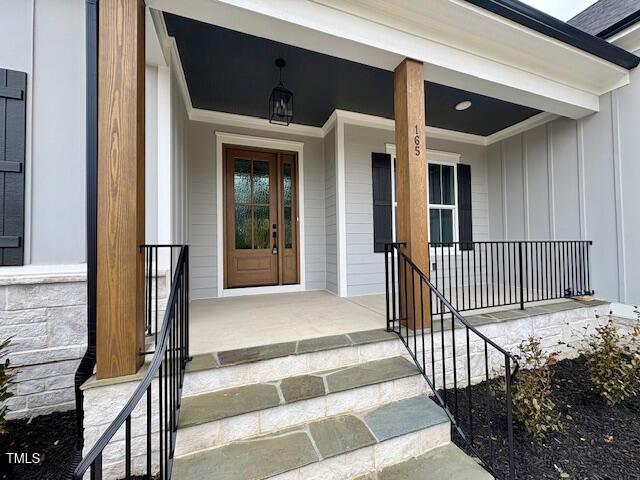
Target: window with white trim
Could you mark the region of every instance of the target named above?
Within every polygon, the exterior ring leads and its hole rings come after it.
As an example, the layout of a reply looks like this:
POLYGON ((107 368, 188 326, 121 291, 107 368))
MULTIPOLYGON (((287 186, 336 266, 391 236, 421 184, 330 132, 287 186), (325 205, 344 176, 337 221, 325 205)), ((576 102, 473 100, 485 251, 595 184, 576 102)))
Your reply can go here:
POLYGON ((457 227, 457 201, 456 188, 457 184, 455 167, 452 165, 437 163, 428 163, 428 187, 429 229, 429 238, 431 242, 438 243, 450 243, 456 241, 457 227))
MULTIPOLYGON (((456 242, 458 235, 457 188, 457 171, 455 163, 437 161, 427 156, 427 186, 429 217, 428 222, 429 240, 434 243, 443 243, 456 242)), ((397 226, 396 222, 397 216, 397 199, 395 189, 396 160, 395 149, 387 148, 391 156, 391 186, 393 203, 392 214, 392 231, 393 241, 397 241, 396 232, 397 226)))

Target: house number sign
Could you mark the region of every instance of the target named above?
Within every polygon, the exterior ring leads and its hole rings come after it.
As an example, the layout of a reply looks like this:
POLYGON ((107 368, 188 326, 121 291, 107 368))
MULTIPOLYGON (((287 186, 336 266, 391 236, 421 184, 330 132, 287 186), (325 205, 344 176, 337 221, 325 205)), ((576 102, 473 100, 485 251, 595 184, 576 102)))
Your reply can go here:
POLYGON ((416 123, 415 128, 414 144, 415 144, 414 150, 415 156, 419 156, 421 152, 420 150, 421 144, 421 139, 419 133, 418 125, 416 123))

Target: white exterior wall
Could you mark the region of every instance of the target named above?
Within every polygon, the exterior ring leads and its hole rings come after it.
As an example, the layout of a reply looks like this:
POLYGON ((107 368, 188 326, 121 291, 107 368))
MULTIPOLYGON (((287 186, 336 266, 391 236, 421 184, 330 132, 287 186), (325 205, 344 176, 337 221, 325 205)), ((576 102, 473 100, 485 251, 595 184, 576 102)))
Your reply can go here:
POLYGON ((637 208, 640 203, 640 165, 637 160, 640 143, 636 130, 640 120, 640 73, 637 69, 631 72, 631 84, 600 97, 600 112, 577 121, 562 118, 489 146, 488 151, 490 220, 492 239, 521 240, 593 240, 590 259, 592 287, 598 297, 629 304, 640 304, 640 254, 635 246, 640 245, 640 215, 637 208))
POLYGON ((300 239, 305 243, 305 281, 307 290, 325 289, 326 282, 325 275, 325 167, 322 139, 295 135, 270 133, 242 128, 189 121, 187 153, 189 165, 190 214, 189 219, 190 236, 188 242, 191 246, 191 288, 193 299, 212 298, 217 296, 218 287, 217 282, 219 265, 217 259, 217 222, 223 220, 217 218, 217 184, 216 131, 253 136, 295 141, 304 143, 303 157, 304 179, 304 203, 301 207, 304 211, 304 238, 300 239))
POLYGON ((5 39, 0 47, 0 67, 27 72, 27 117, 25 183, 25 264, 79 264, 85 261, 85 38, 84 0, 0 0, 0 29, 5 39))
POLYGON ((17 382, 13 389, 14 397, 8 401, 9 419, 74 408, 73 376, 86 346, 86 304, 85 145, 85 2, 81 0, 0 0, 0 30, 6 38, 0 46, 0 67, 27 72, 27 102, 25 180, 25 267, 0 267, 0 341, 12 336, 9 358, 11 365, 17 367, 17 382))
MULTIPOLYGON (((385 287, 384 254, 373 252, 373 220, 371 152, 385 153, 386 144, 392 144, 396 141, 394 131, 354 125, 345 125, 345 185, 346 207, 347 257, 347 296, 383 293, 385 287)), ((427 138, 426 144, 428 149, 461 154, 459 162, 471 165, 472 185, 472 219, 474 241, 489 240, 488 186, 485 147, 438 139, 427 138)))

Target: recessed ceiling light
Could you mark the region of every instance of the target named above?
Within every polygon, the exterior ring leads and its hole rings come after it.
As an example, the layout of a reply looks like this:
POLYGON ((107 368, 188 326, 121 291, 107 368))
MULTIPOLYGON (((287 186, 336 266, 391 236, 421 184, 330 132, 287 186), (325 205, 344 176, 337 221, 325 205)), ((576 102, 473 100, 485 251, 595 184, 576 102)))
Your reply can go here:
POLYGON ((470 101, 462 101, 455 106, 455 109, 458 111, 462 111, 468 109, 470 106, 471 108, 472 102, 470 101))

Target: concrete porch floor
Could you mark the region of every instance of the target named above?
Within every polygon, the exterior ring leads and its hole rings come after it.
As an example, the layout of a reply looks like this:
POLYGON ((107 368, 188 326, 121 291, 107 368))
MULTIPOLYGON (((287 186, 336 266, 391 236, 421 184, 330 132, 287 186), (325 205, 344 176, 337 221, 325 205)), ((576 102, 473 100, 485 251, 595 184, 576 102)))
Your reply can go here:
POLYGON ((245 296, 192 301, 190 309, 190 348, 192 354, 220 351, 334 335, 377 329, 386 328, 386 321, 384 307, 384 295, 377 295, 368 300, 363 297, 359 304, 348 298, 341 298, 325 291, 289 293, 245 296))
MULTIPOLYGON (((190 309, 190 346, 192 354, 199 354, 309 339, 313 338, 386 328, 385 294, 381 294, 342 298, 325 291, 303 292, 233 297, 192 301, 190 309)), ((567 303, 566 298, 551 301, 528 303, 524 312, 517 306, 509 306, 463 312, 464 317, 474 324, 492 323, 502 320, 579 307, 579 303, 567 303)))

